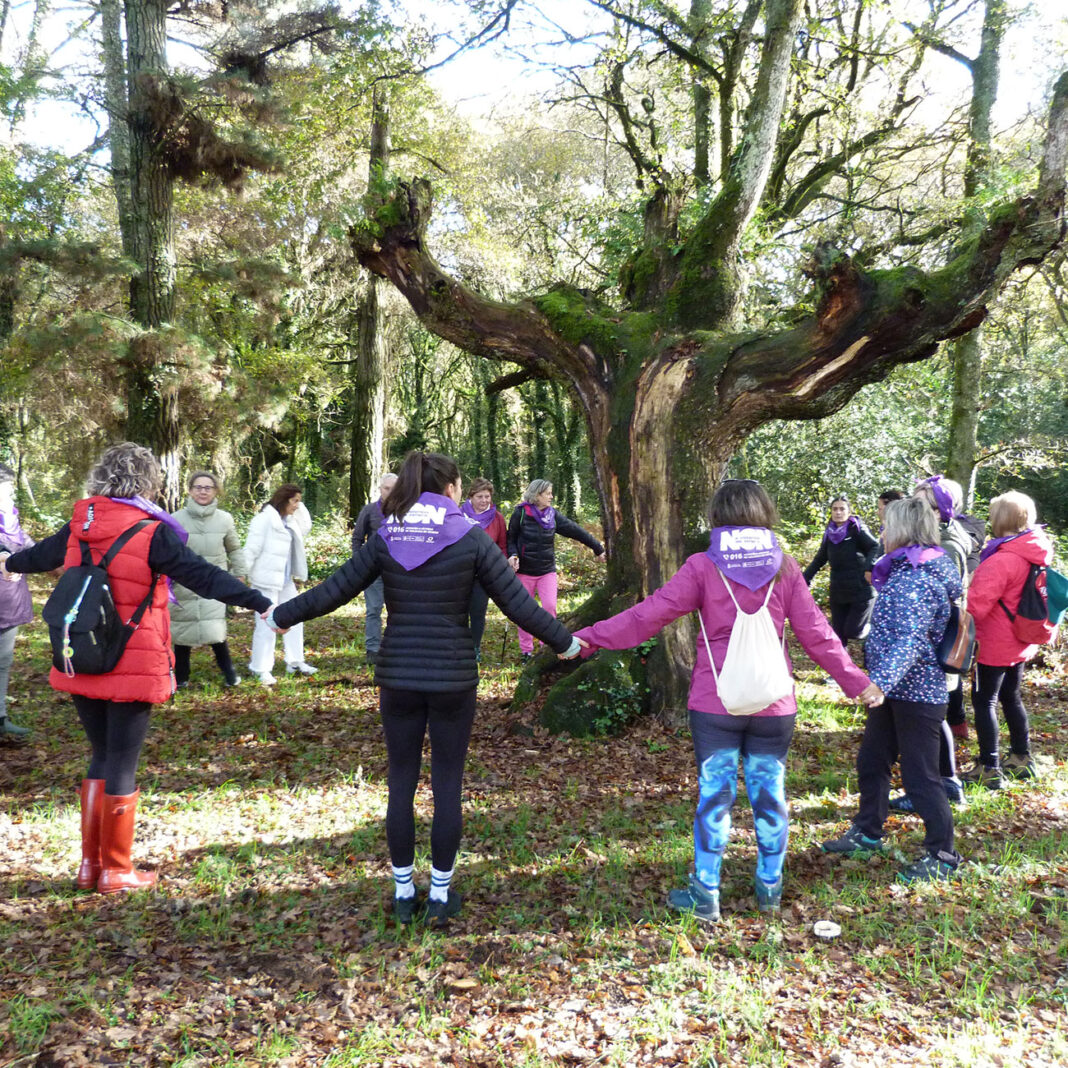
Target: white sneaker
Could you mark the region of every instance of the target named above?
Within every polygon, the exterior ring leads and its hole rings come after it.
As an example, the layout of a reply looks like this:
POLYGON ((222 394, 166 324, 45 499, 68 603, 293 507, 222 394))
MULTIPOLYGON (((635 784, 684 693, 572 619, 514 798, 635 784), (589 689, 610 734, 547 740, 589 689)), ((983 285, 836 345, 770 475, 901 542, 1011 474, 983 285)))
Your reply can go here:
POLYGON ((264 672, 262 673, 254 673, 255 678, 264 686, 267 687, 274 686, 278 680, 269 672, 264 672))
POLYGON ((302 662, 286 665, 286 670, 288 674, 300 674, 306 676, 311 676, 317 673, 317 669, 306 662, 302 662))

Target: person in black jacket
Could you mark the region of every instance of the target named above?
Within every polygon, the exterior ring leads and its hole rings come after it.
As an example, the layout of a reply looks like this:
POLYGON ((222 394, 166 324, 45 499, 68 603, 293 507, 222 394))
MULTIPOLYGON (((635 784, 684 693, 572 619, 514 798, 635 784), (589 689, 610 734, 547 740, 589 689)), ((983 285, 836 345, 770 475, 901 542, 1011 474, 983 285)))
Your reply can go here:
MULTIPOLYGON (((508 561, 531 597, 539 597, 543 608, 552 616, 556 615, 558 585, 554 545, 555 536, 559 534, 585 544, 593 551, 597 560, 604 560, 604 546, 577 523, 552 507, 553 489, 551 482, 536 478, 528 486, 521 501, 513 511, 508 528, 508 561)), ((518 634, 521 656, 525 662, 533 655, 533 636, 521 627, 518 634)))
POLYGON ((819 551, 803 574, 809 584, 825 564, 830 566, 830 588, 829 595, 831 628, 845 646, 850 638, 864 638, 868 631, 876 593, 867 578, 878 554, 878 542, 857 516, 851 514, 847 498, 840 497, 831 502, 830 520, 825 530, 819 551))
POLYGON ((455 461, 441 454, 413 452, 407 458, 383 507, 384 519, 376 534, 323 583, 284 603, 267 621, 278 630, 336 610, 382 576, 388 618, 374 668, 389 764, 386 832, 395 883, 393 911, 398 922, 411 923, 420 904, 413 879, 415 843, 414 797, 420 774, 424 735, 429 729, 434 812, 431 833, 431 887, 425 913, 429 923, 443 923, 460 911, 462 901, 450 885, 462 830, 461 792, 464 766, 475 710, 478 671, 469 622, 469 606, 473 584, 481 584, 508 618, 533 631, 560 655, 573 658, 581 648, 568 631, 530 598, 490 536, 460 513, 461 481, 455 461))
MULTIPOLYGON (((352 534, 352 554, 375 535, 383 519, 382 506, 397 481, 396 473, 386 472, 379 483, 379 499, 366 504, 361 510, 355 522, 352 534)), ((364 590, 365 608, 365 651, 368 664, 373 666, 381 642, 382 626, 381 617, 384 604, 384 597, 381 579, 377 579, 364 590)))

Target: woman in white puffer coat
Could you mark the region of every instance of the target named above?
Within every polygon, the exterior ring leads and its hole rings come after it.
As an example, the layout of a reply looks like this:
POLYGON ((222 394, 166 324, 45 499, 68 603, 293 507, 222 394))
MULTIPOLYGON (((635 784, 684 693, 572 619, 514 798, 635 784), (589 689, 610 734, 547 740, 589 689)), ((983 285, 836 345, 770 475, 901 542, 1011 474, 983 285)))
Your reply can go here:
MULTIPOLYGON (((174 518, 189 532, 188 547, 211 563, 244 581, 247 571, 244 552, 231 514, 218 507, 219 481, 212 472, 201 470, 193 473, 188 480, 189 496, 185 506, 174 514, 174 518)), ((227 639, 226 605, 222 602, 203 598, 175 582, 173 591, 176 599, 170 610, 171 632, 175 656, 175 675, 177 687, 181 690, 189 685, 191 648, 209 644, 227 686, 234 686, 241 682, 233 666, 227 639)))
MULTIPOLYGON (((283 484, 272 495, 269 501, 250 523, 245 545, 249 584, 277 604, 297 596, 296 583, 308 579, 304 540, 311 527, 311 517, 303 503, 301 488, 294 484, 283 484)), ((256 618, 249 668, 264 687, 274 685, 276 681, 272 673, 277 635, 261 619, 256 618)), ((292 674, 313 675, 317 670, 305 661, 302 624, 291 628, 283 637, 286 672, 292 674)))

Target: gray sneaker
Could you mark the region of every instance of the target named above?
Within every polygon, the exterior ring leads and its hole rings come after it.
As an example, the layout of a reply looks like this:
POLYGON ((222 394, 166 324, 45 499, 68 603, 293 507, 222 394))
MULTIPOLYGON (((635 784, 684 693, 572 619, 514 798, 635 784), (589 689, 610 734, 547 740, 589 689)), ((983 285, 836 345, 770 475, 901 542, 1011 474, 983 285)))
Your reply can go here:
POLYGON ((717 923, 720 919, 719 890, 706 888, 692 873, 686 887, 670 891, 667 898, 667 906, 675 911, 692 914, 699 921, 707 923, 717 923))
POLYGON ((0 744, 6 744, 14 746, 20 746, 26 744, 31 733, 30 729, 13 724, 9 717, 3 716, 0 720, 0 744))
POLYGON ((1029 753, 1022 755, 1010 752, 1001 762, 1001 770, 1007 777, 1015 779, 1032 779, 1037 777, 1037 772, 1034 760, 1029 753))
POLYGON ((880 839, 868 837, 852 823, 845 833, 839 838, 826 841, 820 846, 824 852, 846 855, 851 855, 865 853, 877 853, 882 852, 882 844, 880 839))

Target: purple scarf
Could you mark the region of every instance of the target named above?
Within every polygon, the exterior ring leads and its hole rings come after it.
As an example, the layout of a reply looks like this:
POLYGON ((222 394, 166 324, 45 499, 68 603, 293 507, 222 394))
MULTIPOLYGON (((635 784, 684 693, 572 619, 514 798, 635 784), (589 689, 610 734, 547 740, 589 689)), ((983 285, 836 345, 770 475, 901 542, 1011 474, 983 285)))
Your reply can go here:
POLYGON ((943 476, 936 475, 922 481, 917 485, 928 485, 931 489, 942 521, 948 523, 954 516, 953 502, 950 493, 941 485, 943 476))
POLYGON ((451 498, 433 493, 423 493, 402 519, 392 515, 386 517, 376 533, 383 539, 392 558, 406 570, 410 571, 424 563, 439 552, 456 542, 471 530, 471 524, 451 498))
POLYGON ((1001 545, 1032 532, 1033 528, 1030 527, 1018 533, 988 540, 980 551, 980 562, 984 561, 991 555, 999 549, 1001 545))
POLYGON ((183 545, 188 542, 189 534, 175 518, 155 504, 139 495, 132 498, 122 498, 114 497, 108 498, 114 502, 126 504, 142 510, 153 518, 164 523, 172 529, 183 545))
POLYGON ((783 554, 774 532, 764 527, 725 526, 712 528, 709 548, 707 554, 725 576, 751 590, 756 590, 764 586, 776 576, 782 565, 783 554))
POLYGON ((547 531, 555 531, 555 509, 551 506, 544 509, 539 509, 530 503, 524 502, 523 505, 527 515, 534 519, 541 527, 547 531))
POLYGON ((945 553, 940 547, 914 545, 900 547, 891 552, 880 557, 873 567, 872 572, 871 584, 877 590, 881 590, 887 582, 895 560, 904 559, 914 568, 945 553))
POLYGON ((835 545, 839 544, 854 533, 860 533, 860 520, 854 515, 850 515, 845 523, 837 524, 832 521, 828 523, 825 533, 826 539, 835 545))
POLYGON ((469 519, 473 524, 477 523, 483 530, 487 530, 497 513, 496 507, 491 503, 489 507, 484 511, 480 513, 476 513, 473 508, 470 498, 467 498, 460 507, 461 513, 469 519))

